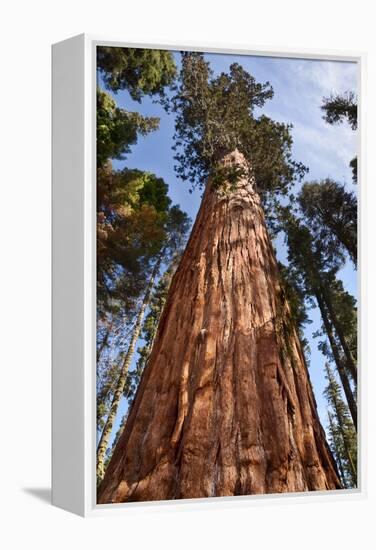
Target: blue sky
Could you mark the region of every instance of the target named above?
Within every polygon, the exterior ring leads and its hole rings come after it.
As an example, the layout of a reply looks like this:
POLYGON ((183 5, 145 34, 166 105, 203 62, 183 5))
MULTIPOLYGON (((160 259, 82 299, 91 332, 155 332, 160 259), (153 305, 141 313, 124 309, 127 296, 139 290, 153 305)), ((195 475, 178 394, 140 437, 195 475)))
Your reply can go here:
MULTIPOLYGON (((260 82, 269 81, 274 88, 274 97, 263 107, 262 112, 276 120, 293 124, 292 134, 294 139, 293 152, 294 159, 301 162, 309 168, 305 181, 330 177, 347 185, 349 189, 356 192, 356 187, 352 183, 349 162, 357 153, 357 133, 351 130, 347 123, 333 126, 327 124, 322 118, 320 107, 323 98, 333 93, 342 93, 348 90, 357 91, 357 67, 355 63, 266 57, 260 56, 238 56, 223 54, 205 54, 215 73, 226 71, 231 63, 238 62, 260 82)), ((172 115, 166 115, 161 107, 148 98, 144 99, 141 104, 132 101, 127 92, 119 92, 115 97, 117 104, 129 110, 136 110, 144 115, 161 117, 159 130, 139 140, 126 160, 114 162, 114 168, 120 168, 125 166, 152 172, 164 179, 169 186, 169 194, 173 202, 179 204, 194 221, 201 199, 199 189, 189 193, 189 184, 179 180, 174 172, 173 152, 171 148, 173 143, 174 121, 172 115)), ((311 348, 310 363, 310 374, 322 424, 326 425, 326 403, 322 395, 325 385, 323 369, 324 358, 317 347, 318 340, 311 336, 321 325, 320 317, 317 309, 309 310, 309 315, 313 322, 306 327, 305 334, 311 348)), ((349 262, 340 272, 345 288, 356 297, 357 293, 357 277, 349 262)), ((278 259, 283 261, 285 257, 285 250, 280 238, 275 243, 278 259)), ((122 416, 126 410, 126 404, 123 400, 119 411, 114 433, 122 416)), ((179 60, 179 54, 174 55, 179 60)))

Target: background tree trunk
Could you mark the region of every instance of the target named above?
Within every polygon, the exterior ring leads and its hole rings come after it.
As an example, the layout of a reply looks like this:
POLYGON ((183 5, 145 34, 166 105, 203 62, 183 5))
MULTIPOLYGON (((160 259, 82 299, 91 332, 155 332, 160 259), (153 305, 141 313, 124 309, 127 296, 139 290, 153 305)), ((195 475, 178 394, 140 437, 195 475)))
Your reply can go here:
POLYGON ((341 454, 341 449, 338 444, 337 426, 334 421, 332 413, 328 410, 329 430, 332 435, 333 439, 333 443, 334 449, 332 446, 334 456, 335 456, 339 471, 340 475, 341 482, 345 489, 347 487, 345 474, 343 462, 341 454))
POLYGON ((339 347, 334 336, 331 323, 329 320, 327 311, 319 291, 317 291, 315 295, 318 303, 327 336, 332 350, 333 356, 342 385, 346 399, 354 425, 355 430, 357 431, 357 405, 353 394, 348 376, 343 364, 343 360, 340 353, 339 347))
POLYGON ((326 364, 326 372, 329 385, 328 388, 328 394, 330 397, 330 403, 332 406, 343 448, 341 460, 343 470, 343 460, 344 458, 348 466, 352 487, 356 487, 357 483, 357 473, 352 454, 352 448, 351 435, 349 432, 349 427, 347 421, 347 412, 346 407, 339 393, 339 387, 328 364, 326 364))
POLYGON ((146 290, 144 298, 137 317, 127 352, 125 356, 118 380, 117 381, 110 409, 100 439, 97 450, 97 479, 102 480, 104 473, 105 455, 122 395, 123 395, 127 379, 129 369, 135 349, 136 344, 140 334, 145 313, 147 307, 149 302, 155 279, 159 271, 161 263, 161 257, 157 262, 154 268, 146 290))
POLYGON ((106 348, 108 344, 109 338, 113 329, 114 324, 113 321, 112 321, 107 324, 107 325, 105 329, 105 332, 101 342, 97 349, 96 361, 98 365, 101 358, 103 352, 105 348, 106 348))
MULTIPOLYGON (((144 372, 128 419, 98 492, 99 503, 304 491, 341 488, 336 467, 319 420, 306 366, 297 334, 291 322, 289 308, 279 282, 279 275, 274 253, 267 231, 259 197, 251 178, 242 177, 234 190, 216 190, 209 182, 189 241, 171 285, 150 358, 144 372)), ((245 165, 244 156, 237 151, 223 158, 223 165, 245 165)))
POLYGON ((351 479, 354 487, 357 483, 357 475, 354 463, 351 455, 351 451, 348 440, 343 421, 339 407, 335 398, 334 397, 334 402, 335 412, 338 423, 339 430, 342 438, 346 458, 348 462, 351 475, 351 479))
POLYGON ((328 310, 331 320, 339 339, 344 353, 346 358, 348 368, 356 385, 357 382, 357 366, 348 344, 340 323, 339 322, 333 306, 332 301, 330 297, 330 293, 322 285, 320 290, 326 306, 328 310))

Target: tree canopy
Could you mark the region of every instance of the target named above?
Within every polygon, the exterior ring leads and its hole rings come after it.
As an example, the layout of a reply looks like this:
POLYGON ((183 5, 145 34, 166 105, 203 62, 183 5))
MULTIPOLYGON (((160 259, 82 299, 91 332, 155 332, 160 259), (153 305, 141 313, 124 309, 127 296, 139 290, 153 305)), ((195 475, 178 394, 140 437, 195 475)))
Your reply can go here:
POLYGON ((145 135, 150 132, 157 129, 159 125, 159 119, 155 117, 144 117, 136 112, 130 112, 124 109, 118 107, 112 97, 107 93, 99 89, 97 91, 97 163, 98 167, 102 167, 109 159, 116 159, 121 160, 131 151, 130 146, 137 143, 138 135, 145 135))
POLYGON ((230 173, 222 174, 218 168, 218 162, 222 156, 237 149, 244 154, 255 176, 259 192, 286 193, 293 181, 302 177, 307 170, 302 164, 292 160, 291 150, 292 144, 291 125, 277 122, 264 115, 256 116, 256 109, 262 107, 267 100, 273 98, 273 89, 268 82, 261 84, 240 65, 236 63, 232 64, 228 73, 222 73, 216 78, 201 53, 183 53, 179 84, 175 90, 175 95, 167 103, 169 108, 176 113, 176 122, 175 145, 178 175, 184 180, 188 180, 194 185, 203 186, 209 174, 218 185, 225 179, 231 177, 230 173))
POLYGON ((316 181, 304 184, 298 197, 298 201, 310 229, 315 238, 324 243, 327 250, 332 250, 333 253, 338 253, 338 247, 345 249, 356 267, 357 259, 357 200, 354 194, 346 190, 344 185, 327 178, 319 182, 316 181))
POLYGON ((329 439, 331 447, 338 463, 343 485, 346 488, 356 487, 357 483, 357 436, 346 403, 343 401, 340 387, 329 364, 327 362, 325 366, 327 385, 324 394, 330 407, 328 412, 329 424, 329 439))
POLYGON ((106 307, 118 299, 127 300, 128 306, 132 303, 133 297, 137 297, 142 290, 154 260, 161 250, 171 248, 171 241, 178 238, 179 231, 185 232, 189 223, 188 217, 177 205, 171 206, 171 200, 168 196, 168 187, 162 178, 158 178, 153 174, 137 170, 124 169, 116 172, 107 167, 98 172, 97 183, 97 248, 98 266, 97 279, 99 304, 103 298, 106 307))
MULTIPOLYGON (((331 95, 330 97, 324 98, 321 108, 324 112, 323 119, 330 124, 341 124, 345 121, 348 122, 352 130, 357 130, 358 124, 358 112, 357 99, 355 93, 351 91, 348 91, 343 94, 331 95)), ((352 171, 352 175, 353 183, 357 183, 358 178, 357 167, 358 169, 357 157, 355 156, 350 162, 349 164, 352 171)))
POLYGON ((330 124, 342 124, 346 119, 353 130, 356 130, 358 121, 357 112, 357 101, 356 96, 353 91, 348 91, 343 94, 332 95, 323 99, 323 103, 321 109, 325 112, 323 117, 326 122, 330 124))
POLYGON ((176 68, 172 52, 152 49, 132 48, 124 48, 101 46, 97 46, 97 67, 101 73, 106 86, 115 93, 121 90, 127 90, 134 100, 139 101, 144 95, 163 94, 164 88, 172 83, 176 74, 176 68))

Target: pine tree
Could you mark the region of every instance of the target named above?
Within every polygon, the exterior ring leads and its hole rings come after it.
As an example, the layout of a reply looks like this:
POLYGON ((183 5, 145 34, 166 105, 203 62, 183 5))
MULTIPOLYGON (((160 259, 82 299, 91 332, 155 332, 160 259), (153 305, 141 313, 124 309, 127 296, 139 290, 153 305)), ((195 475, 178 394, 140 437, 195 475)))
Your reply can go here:
MULTIPOLYGON (((344 315, 341 320, 339 292, 340 284, 336 277, 337 270, 342 266, 341 255, 335 256, 331 253, 326 257, 325 243, 314 240, 309 229, 288 209, 284 209, 284 215, 283 226, 285 230, 290 268, 294 270, 296 281, 299 281, 305 295, 315 299, 320 311, 324 329, 330 343, 332 352, 355 426, 357 425, 357 410, 356 401, 351 387, 350 376, 356 385, 357 379, 357 370, 356 359, 351 349, 353 337, 349 338, 350 330, 343 323, 344 315)), ((342 300, 348 304, 351 297, 344 293, 342 288, 342 300)))
POLYGON ((97 186, 97 297, 98 309, 106 314, 114 311, 118 313, 121 308, 133 313, 136 302, 143 293, 155 259, 163 246, 166 236, 166 220, 171 207, 171 201, 168 195, 168 186, 162 178, 158 178, 153 174, 136 170, 125 169, 120 171, 107 169, 98 171, 97 186))
MULTIPOLYGON (((323 120, 330 124, 341 124, 345 121, 348 122, 352 130, 357 130, 358 124, 358 112, 357 99, 355 93, 351 91, 348 91, 343 94, 332 95, 329 97, 323 98, 323 102, 321 108, 324 112, 323 120)), ((357 168, 357 157, 354 157, 349 164, 352 169, 353 177, 353 183, 357 183, 358 179, 357 168)))
POLYGON ((341 435, 339 431, 338 425, 335 420, 334 416, 330 409, 328 411, 328 438, 333 455, 335 458, 338 467, 340 479, 343 487, 346 488, 348 487, 344 468, 343 461, 342 444, 341 435))
MULTIPOLYGON (((344 289, 342 281, 333 277, 328 282, 333 305, 337 315, 337 321, 341 326, 343 334, 346 339, 350 353, 356 364, 357 358, 357 313, 356 300, 344 289)), ((332 326, 332 329, 343 365, 356 390, 357 378, 354 374, 353 369, 350 369, 346 356, 341 348, 341 343, 332 326)), ((323 327, 325 333, 325 327, 323 327)))
POLYGON ((327 178, 328 179, 318 182, 312 182, 304 184, 298 198, 299 203, 306 222, 316 240, 320 240, 328 251, 332 250, 335 255, 339 246, 346 250, 356 268, 357 260, 357 199, 353 193, 346 191, 345 186, 327 178))
POLYGON ((172 52, 168 51, 150 49, 134 48, 124 48, 109 46, 97 46, 97 66, 107 88, 116 93, 120 90, 127 90, 134 101, 140 101, 144 95, 164 95, 165 87, 171 85, 176 75, 176 67, 172 52))
POLYGON ((323 119, 330 124, 342 124, 346 119, 353 130, 357 129, 358 120, 357 105, 357 98, 353 91, 348 91, 343 94, 332 95, 323 99, 323 103, 321 108, 324 113, 323 119))
POLYGON ((308 341, 305 336, 304 331, 306 325, 312 323, 307 313, 306 296, 302 288, 298 283, 293 269, 288 265, 284 265, 280 262, 278 262, 282 285, 290 308, 292 321, 296 326, 301 344, 303 348, 305 357, 310 354, 310 350, 308 341))
POLYGON ((357 438, 355 429, 350 417, 348 409, 342 398, 340 387, 328 362, 325 367, 328 384, 324 394, 329 404, 333 411, 333 415, 330 419, 329 431, 334 453, 338 458, 344 481, 345 487, 357 487, 357 438))
POLYGON ((97 88, 97 168, 103 168, 110 159, 124 159, 126 154, 130 152, 131 146, 137 143, 139 135, 146 135, 150 132, 157 129, 159 124, 159 119, 155 117, 144 117, 136 112, 130 112, 124 109, 119 108, 114 100, 108 93, 97 88))
POLYGON ((328 316, 328 313, 322 300, 319 294, 316 297, 318 302, 323 322, 324 329, 330 343, 332 353, 343 388, 354 425, 357 430, 357 406, 355 397, 351 387, 349 377, 345 367, 345 361, 341 353, 340 347, 333 332, 333 328, 328 316))

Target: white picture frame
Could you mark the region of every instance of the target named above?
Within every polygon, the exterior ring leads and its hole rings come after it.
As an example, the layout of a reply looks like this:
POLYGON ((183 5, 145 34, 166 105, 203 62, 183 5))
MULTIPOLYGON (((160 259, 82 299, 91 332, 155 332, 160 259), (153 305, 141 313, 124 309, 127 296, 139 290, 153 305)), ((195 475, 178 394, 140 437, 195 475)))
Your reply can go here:
MULTIPOLYGON (((364 130, 365 116, 362 107, 366 58, 364 53, 348 53, 331 51, 289 50, 278 51, 248 46, 241 48, 225 44, 131 44, 127 42, 82 34, 52 46, 52 177, 53 243, 52 270, 53 276, 52 357, 52 501, 54 505, 82 516, 118 513, 146 507, 169 507, 178 508, 265 505, 272 500, 280 503, 315 499, 330 500, 364 498, 366 494, 365 433, 365 351, 364 334, 360 332, 360 357, 361 363, 359 387, 359 459, 360 469, 358 489, 292 494, 247 496, 160 502, 96 505, 95 448, 95 351, 96 333, 95 320, 96 282, 95 183, 96 151, 95 147, 96 45, 107 45, 175 50, 192 50, 250 55, 350 61, 358 63, 360 120, 358 138, 360 186, 359 201, 360 216, 359 235, 363 234, 363 211, 365 183, 364 162, 365 157, 364 130)), ((361 269, 364 246, 361 241, 358 279, 360 291, 359 332, 364 323, 363 297, 365 293, 365 275, 361 269)))

